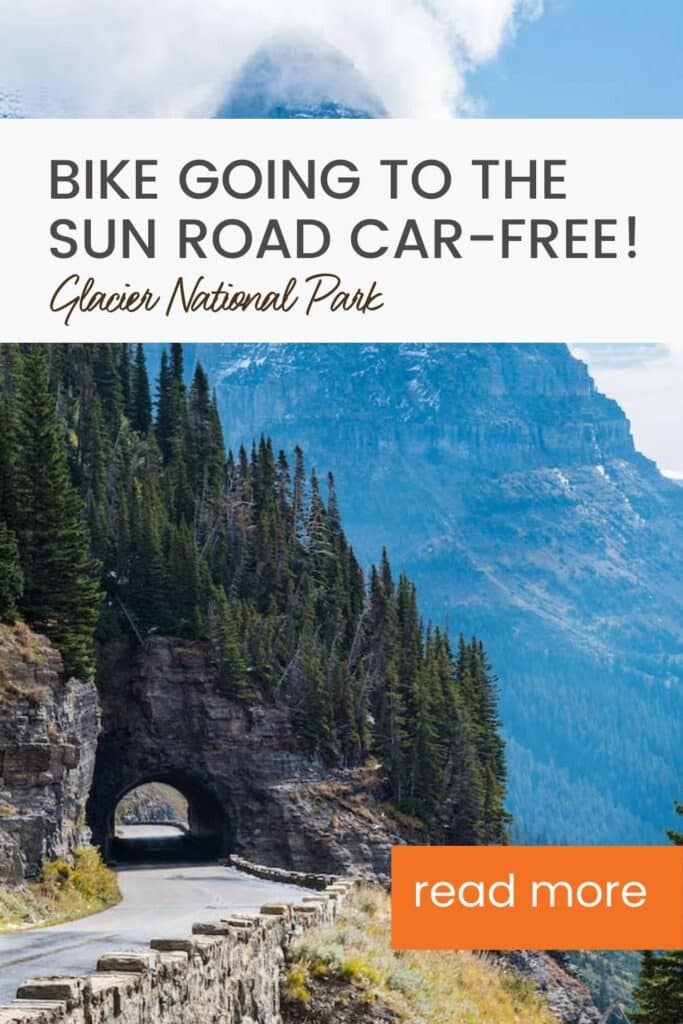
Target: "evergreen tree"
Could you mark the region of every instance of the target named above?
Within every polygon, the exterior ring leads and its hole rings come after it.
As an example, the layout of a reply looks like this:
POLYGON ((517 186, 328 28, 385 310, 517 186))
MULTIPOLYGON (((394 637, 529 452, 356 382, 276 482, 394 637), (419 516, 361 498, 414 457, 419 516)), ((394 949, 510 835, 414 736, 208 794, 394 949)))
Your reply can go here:
POLYGON ((163 533, 167 523, 160 494, 153 479, 147 478, 133 484, 130 509, 130 559, 128 569, 128 586, 123 596, 129 599, 131 609, 142 631, 172 630, 173 617, 170 611, 173 598, 168 584, 163 544, 163 533))
MULTIPOLYGON (((671 828, 670 830, 667 830, 667 834, 671 842, 675 845, 682 846, 683 844, 683 833, 671 828)), ((683 803, 676 802, 674 806, 676 814, 683 817, 683 803)))
POLYGON ((113 447, 110 433, 117 435, 120 424, 118 420, 108 428, 103 411, 98 387, 94 377, 92 363, 84 359, 80 368, 79 399, 73 412, 76 419, 76 448, 71 454, 72 481, 78 486, 85 505, 87 522, 91 538, 91 546, 98 559, 105 557, 108 542, 109 514, 107 487, 113 447))
POLYGON ((322 651, 311 635, 307 633, 303 638, 298 661, 302 680, 299 699, 294 711, 295 723, 304 748, 311 754, 318 754, 329 763, 336 761, 337 753, 332 722, 331 699, 330 691, 326 684, 322 651))
POLYGON ((98 617, 100 596, 96 564, 90 554, 90 540, 84 519, 82 502, 69 479, 68 465, 57 420, 55 399, 51 389, 46 352, 42 345, 29 345, 23 349, 17 408, 16 442, 17 448, 17 536, 20 546, 24 586, 21 608, 30 620, 54 639, 62 653, 67 671, 83 675, 91 674, 94 667, 93 630, 98 617))
POLYGON ((306 491, 305 474, 303 453, 300 447, 296 446, 294 451, 295 459, 295 464, 293 486, 293 521, 296 540, 305 542, 305 524, 306 514, 305 510, 306 500, 306 491))
POLYGON ((141 435, 146 435, 150 429, 152 422, 152 405, 143 344, 138 344, 136 348, 135 360, 131 373, 131 410, 130 417, 133 428, 141 435))
POLYGON ((382 553, 380 572, 374 566, 371 571, 369 603, 369 658, 372 666, 373 690, 374 741, 377 753, 382 761, 391 785, 393 795, 398 803, 402 802, 405 786, 405 765, 404 756, 406 748, 405 708, 400 679, 398 652, 398 621, 395 589, 386 548, 382 553))
POLYGON ((485 796, 481 768, 477 760, 476 749, 470 735, 465 719, 461 719, 460 727, 455 733, 451 742, 452 768, 442 807, 443 818, 442 823, 444 840, 449 843, 468 845, 478 845, 484 840, 485 796))
POLYGON ((338 537, 342 533, 341 519, 334 477, 332 472, 328 472, 327 477, 327 487, 328 497, 326 513, 330 532, 334 537, 338 537))
POLYGON ((171 346, 170 371, 172 379, 177 385, 179 394, 183 394, 185 389, 184 382, 184 356, 182 343, 173 343, 171 346))
POLYGON ((226 475, 226 463, 223 437, 215 397, 211 395, 208 378, 201 365, 197 362, 188 399, 189 412, 188 431, 190 485, 194 504, 194 516, 199 544, 202 549, 215 541, 219 528, 218 518, 222 510, 222 498, 226 475))
POLYGON ((0 520, 0 621, 13 622, 17 616, 19 601, 22 595, 24 581, 20 561, 19 550, 15 536, 8 528, 5 522, 0 520))
POLYGON ((216 402, 203 368, 197 363, 189 389, 185 386, 182 346, 162 352, 154 425, 143 345, 136 346, 133 361, 127 346, 58 345, 0 348, 0 616, 11 619, 16 609, 56 641, 70 670, 84 672, 92 666, 95 623, 101 640, 126 632, 140 640, 153 631, 210 640, 214 650, 218 684, 227 697, 245 702, 272 701, 287 708, 301 749, 331 765, 357 766, 372 754, 378 761, 385 798, 423 821, 436 842, 505 842, 505 756, 497 708, 497 682, 479 639, 460 640, 455 658, 445 633, 421 625, 415 587, 403 574, 395 582, 386 550, 367 580, 345 535, 333 477, 329 473, 324 499, 316 472, 307 473, 302 450, 295 448, 293 463, 265 437, 235 454, 225 451, 216 402), (100 604, 94 555, 101 562, 107 600, 100 604))
POLYGON ((164 350, 161 357, 160 370, 157 385, 156 418, 156 432, 158 444, 165 463, 169 461, 171 456, 174 431, 174 407, 175 403, 173 379, 169 366, 168 353, 164 350))
POLYGON ((236 699, 249 699, 253 694, 247 682, 246 668, 241 648, 236 621, 230 609, 224 590, 217 586, 212 594, 210 635, 215 649, 221 682, 228 695, 236 699))
POLYGON ((0 344, 0 517, 11 527, 16 524, 16 400, 19 352, 17 346, 12 344, 0 344))
MULTIPOLYGON (((634 993, 636 1008, 632 1016, 633 1021, 639 1024, 672 1024, 683 1020, 683 949, 659 954, 646 950, 642 956, 640 978, 634 993)), ((668 834, 674 845, 683 845, 683 833, 671 829, 668 834)), ((677 814, 683 816, 683 804, 677 803, 675 807, 677 814)))
POLYGON ((117 365, 122 399, 123 411, 128 419, 132 421, 133 415, 133 369, 131 365, 130 352, 129 344, 125 343, 120 345, 120 351, 117 365))
POLYGON ((119 374, 120 360, 117 367, 116 354, 116 346, 100 344, 92 346, 93 352, 92 369, 98 396, 104 419, 111 436, 114 436, 120 422, 121 414, 123 410, 123 400, 121 379, 119 374))

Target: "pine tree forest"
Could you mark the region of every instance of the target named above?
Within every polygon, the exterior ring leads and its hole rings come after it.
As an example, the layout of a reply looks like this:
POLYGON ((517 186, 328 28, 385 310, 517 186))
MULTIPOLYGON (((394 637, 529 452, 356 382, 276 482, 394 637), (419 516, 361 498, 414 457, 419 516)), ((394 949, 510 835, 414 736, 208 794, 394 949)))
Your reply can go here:
MULTIPOLYGON (((642 957, 639 982, 634 993, 636 1008, 632 1016, 634 1024, 672 1024, 683 1020, 683 948, 675 951, 657 953, 650 951, 644 952, 642 957)), ((674 845, 683 846, 683 833, 676 830, 670 830, 667 835, 674 845)), ((675 808, 678 815, 683 816, 683 804, 678 803, 675 808)))
POLYGON ((219 679, 226 697, 243 702, 285 703, 301 748, 333 767, 355 767, 371 760, 380 766, 388 801, 425 823, 432 839, 450 843, 506 842, 508 817, 504 809, 506 766, 497 708, 497 682, 480 639, 456 639, 421 620, 415 587, 407 577, 394 574, 386 551, 378 552, 378 562, 366 575, 344 534, 332 473, 321 479, 306 467, 303 451, 277 452, 269 438, 256 439, 251 450, 226 448, 209 379, 199 364, 187 385, 180 344, 163 353, 158 381, 149 381, 143 345, 0 345, 0 619, 9 623, 20 617, 55 641, 69 672, 86 676, 96 671, 98 654, 108 642, 125 635, 138 644, 153 632, 204 639, 212 643, 219 679))

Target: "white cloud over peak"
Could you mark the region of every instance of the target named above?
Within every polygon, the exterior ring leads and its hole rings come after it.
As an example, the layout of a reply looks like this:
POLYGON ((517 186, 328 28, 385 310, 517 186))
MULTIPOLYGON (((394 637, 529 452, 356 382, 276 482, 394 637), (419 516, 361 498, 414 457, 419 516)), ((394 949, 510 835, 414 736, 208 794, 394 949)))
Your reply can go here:
MULTIPOLYGON (((88 116, 178 116, 211 115, 226 95, 242 67, 257 50, 283 38, 306 38, 308 46, 340 52, 392 116, 448 116, 468 108, 464 79, 467 69, 493 58, 523 19, 540 15, 543 0, 285 0, 203 0, 202 4, 181 0, 107 0, 96 4, 89 0, 27 0, 0 0, 0 89, 25 96, 29 111, 63 112, 88 116)), ((339 91, 343 103, 346 84, 340 69, 339 91)))

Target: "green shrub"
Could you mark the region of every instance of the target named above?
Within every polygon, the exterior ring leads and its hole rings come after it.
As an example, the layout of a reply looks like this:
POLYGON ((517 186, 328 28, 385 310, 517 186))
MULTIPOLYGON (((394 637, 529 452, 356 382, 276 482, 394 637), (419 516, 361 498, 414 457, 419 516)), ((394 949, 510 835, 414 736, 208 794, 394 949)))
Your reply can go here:
POLYGON ((306 1004, 310 1002, 311 996, 308 986, 308 972, 305 966, 300 963, 289 968, 284 976, 282 984, 282 990, 284 998, 290 1002, 297 1003, 306 1004))
POLYGON ((47 894, 56 896, 70 885, 73 874, 73 869, 69 863, 62 859, 58 859, 51 861, 47 861, 43 863, 41 874, 41 882, 47 894))
POLYGON ((70 881, 86 900, 100 902, 105 905, 110 905, 118 901, 120 897, 115 873, 103 863, 99 851, 91 847, 84 847, 77 850, 75 854, 75 862, 70 881))

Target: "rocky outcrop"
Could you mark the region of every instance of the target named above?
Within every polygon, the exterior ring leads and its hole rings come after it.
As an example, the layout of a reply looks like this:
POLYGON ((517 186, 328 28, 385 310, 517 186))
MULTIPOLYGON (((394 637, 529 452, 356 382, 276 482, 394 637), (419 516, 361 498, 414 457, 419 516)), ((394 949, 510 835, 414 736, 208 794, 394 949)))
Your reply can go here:
POLYGON ((272 787, 280 833, 286 841, 287 862, 293 865, 305 865, 315 870, 357 875, 389 885, 390 846, 403 843, 423 843, 427 841, 426 832, 410 819, 404 819, 382 802, 382 786, 374 770, 359 769, 328 772, 325 777, 314 782, 300 783, 285 781, 272 787))
POLYGON ((205 853, 220 856, 235 853, 271 866, 333 874, 354 872, 372 876, 388 874, 390 844, 402 839, 401 827, 386 814, 372 792, 378 781, 369 774, 333 772, 299 752, 286 708, 262 703, 249 706, 233 701, 222 691, 208 642, 156 636, 149 639, 144 647, 112 649, 97 678, 103 718, 92 793, 87 816, 96 842, 108 852, 113 833, 115 808, 121 797, 135 787, 151 781, 168 783, 187 797, 190 835, 204 844, 205 853))
POLYGON ((588 989, 578 977, 566 954, 561 952, 551 953, 523 950, 516 950, 501 954, 503 962, 516 973, 532 982, 547 1003, 552 1013, 561 1024, 601 1024, 601 1014, 594 1004, 588 989))
POLYGON ((47 639, 34 633, 22 625, 11 627, 0 625, 0 881, 15 884, 38 874, 43 859, 70 855, 76 847, 88 841, 89 833, 85 819, 85 807, 93 775, 98 726, 98 705, 94 683, 66 677, 60 654, 47 639))
POLYGON ((333 921, 346 900, 353 898, 354 883, 338 881, 321 893, 303 899, 301 905, 265 905, 257 915, 237 915, 229 919, 194 925, 192 937, 153 940, 148 952, 116 953, 99 958, 96 972, 87 977, 40 978, 21 985, 15 1003, 0 1009, 0 1024, 109 1024, 113 1019, 122 1024, 209 1024, 221 1020, 242 1024, 280 1024, 280 971, 290 939, 308 928, 333 921))
POLYGON ((11 886, 18 886, 24 881, 24 864, 22 859, 20 846, 17 838, 0 828, 0 884, 7 884, 11 886))

